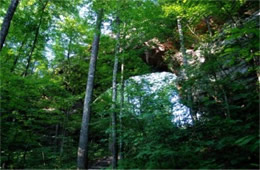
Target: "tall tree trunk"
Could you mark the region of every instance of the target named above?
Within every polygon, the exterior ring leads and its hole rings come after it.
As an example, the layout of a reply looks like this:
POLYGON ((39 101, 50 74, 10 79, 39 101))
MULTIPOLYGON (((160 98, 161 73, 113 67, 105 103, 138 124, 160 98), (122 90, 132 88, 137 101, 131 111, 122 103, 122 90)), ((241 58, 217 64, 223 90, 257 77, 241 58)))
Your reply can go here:
MULTIPOLYGON (((179 31, 180 45, 181 46, 180 50, 182 54, 183 58, 183 64, 185 68, 188 64, 188 61, 185 47, 184 42, 183 30, 182 29, 181 19, 179 16, 177 19, 178 33, 179 31)), ((192 120, 193 124, 197 118, 196 119, 196 114, 193 109, 192 102, 193 104, 192 97, 192 92, 191 88, 189 88, 187 89, 188 93, 187 99, 189 104, 190 109, 189 109, 192 120)), ((186 79, 187 77, 187 76, 185 72, 185 71, 184 69, 184 75, 186 79)))
POLYGON ((117 149, 116 130, 116 110, 115 112, 116 107, 117 91, 117 80, 116 82, 117 77, 118 63, 118 58, 120 45, 119 40, 120 42, 120 22, 119 17, 116 17, 116 32, 117 30, 116 39, 115 55, 113 72, 112 89, 112 126, 112 158, 113 156, 112 164, 112 168, 115 169, 117 165, 117 154, 118 156, 117 149))
POLYGON ((59 150, 58 149, 58 141, 59 135, 58 137, 59 133, 58 134, 59 130, 59 124, 56 124, 55 127, 55 140, 54 138, 55 151, 59 150))
POLYGON ((39 23, 37 27, 36 27, 34 40, 32 46, 32 48, 31 48, 27 62, 26 68, 23 74, 25 76, 27 76, 31 63, 32 57, 34 50, 35 50, 39 35, 40 31, 41 23, 42 25, 44 11, 48 3, 48 1, 45 1, 47 2, 43 5, 42 9, 39 23))
POLYGON ((63 126, 62 134, 62 138, 60 148, 60 159, 62 159, 64 148, 66 136, 66 129, 68 121, 69 115, 69 110, 70 109, 66 110, 66 115, 64 115, 63 126))
POLYGON ((187 61, 186 50, 184 44, 184 39, 183 32, 182 28, 181 19, 179 16, 177 19, 178 33, 179 31, 180 44, 181 48, 180 46, 180 50, 183 56, 183 62, 184 66, 187 66, 187 61))
POLYGON ((9 29, 11 22, 12 19, 16 9, 18 5, 20 0, 12 0, 10 5, 7 11, 6 15, 2 24, 0 35, 0 52, 4 44, 6 38, 8 34, 9 29))
MULTIPOLYGON (((119 140, 119 159, 122 160, 124 156, 123 153, 123 124, 122 120, 124 109, 124 103, 125 99, 124 92, 125 88, 124 75, 124 55, 122 55, 121 58, 121 78, 120 82, 121 86, 120 93, 120 106, 119 123, 120 132, 119 137, 120 135, 119 140)), ((124 47, 122 53, 124 53, 124 51, 125 51, 127 47, 126 44, 123 44, 124 47)), ((122 38, 124 41, 126 36, 126 35, 125 31, 122 38)), ((126 23, 124 23, 124 28, 126 27, 126 23)))
MULTIPOLYGON (((60 162, 62 162, 62 160, 64 149, 65 144, 66 140, 66 128, 68 123, 70 110, 69 108, 67 109, 66 110, 66 115, 63 116, 65 116, 63 121, 63 125, 62 136, 60 147, 60 162)), ((68 46, 67 53, 65 57, 67 58, 68 64, 68 72, 72 71, 71 70, 70 65, 70 58, 71 48, 72 40, 72 36, 69 36, 69 41, 68 46)), ((67 78, 70 83, 70 75, 68 75, 67 78)), ((66 84, 67 88, 68 89, 69 89, 69 85, 67 86, 66 84)), ((72 92, 73 94, 73 91, 72 92)))
POLYGON ((96 28, 92 48, 90 63, 89 67, 88 78, 86 88, 86 92, 84 102, 82 121, 80 135, 79 144, 77 158, 77 165, 78 169, 85 169, 87 168, 88 158, 88 146, 87 148, 88 142, 89 121, 90 119, 90 106, 92 98, 94 78, 95 75, 96 63, 98 53, 100 36, 102 19, 103 13, 103 9, 101 9, 97 14, 96 28))
POLYGON ((119 117, 120 131, 119 148, 119 158, 120 160, 123 159, 123 132, 122 119, 124 107, 124 58, 122 55, 121 70, 121 81, 120 85, 121 83, 120 98, 120 113, 119 117))

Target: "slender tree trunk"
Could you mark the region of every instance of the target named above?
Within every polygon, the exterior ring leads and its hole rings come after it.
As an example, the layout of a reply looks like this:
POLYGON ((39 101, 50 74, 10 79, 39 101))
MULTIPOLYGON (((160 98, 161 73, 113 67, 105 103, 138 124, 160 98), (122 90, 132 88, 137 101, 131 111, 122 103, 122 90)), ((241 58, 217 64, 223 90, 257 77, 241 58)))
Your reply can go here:
POLYGON ((59 129, 59 124, 56 124, 55 129, 55 138, 54 142, 55 146, 55 151, 59 150, 58 149, 58 137, 59 133, 58 135, 59 129))
MULTIPOLYGON (((60 160, 62 160, 62 159, 64 148, 66 136, 66 127, 68 122, 69 116, 69 112, 70 112, 68 108, 66 111, 66 114, 63 121, 63 125, 62 138, 60 148, 60 160)), ((66 56, 66 57, 68 61, 68 66, 69 68, 68 69, 70 73, 70 58, 71 48, 72 40, 72 36, 70 36, 69 39, 68 50, 66 56)), ((70 81, 70 76, 67 77, 68 81, 70 81)), ((69 88, 68 85, 67 88, 69 88)))
MULTIPOLYGON (((60 154, 59 159, 60 157, 60 163, 62 160, 64 149, 65 144, 66 140, 66 128, 68 123, 69 117, 69 115, 70 109, 67 109, 65 114, 66 114, 63 121, 62 136, 60 147, 60 154)), ((69 73, 71 71, 70 64, 70 58, 71 48, 72 40, 72 36, 70 36, 69 39, 68 49, 67 53, 65 57, 67 58, 68 64, 68 69, 69 73)), ((67 77, 67 78, 70 83, 70 76, 67 77)), ((69 89, 69 86, 66 87, 69 89)))
MULTIPOLYGON (((119 124, 120 131, 119 144, 119 159, 122 160, 124 156, 123 153, 123 126, 122 121, 123 113, 125 109, 124 108, 124 104, 125 98, 124 93, 125 89, 123 88, 125 88, 124 75, 124 55, 122 55, 121 58, 121 78, 120 82, 121 86, 120 93, 120 107, 119 122, 120 126, 119 124)), ((124 48, 125 47, 123 50, 124 52, 127 47, 126 44, 123 44, 124 48)), ((126 34, 125 32, 122 39, 125 40, 126 34)), ((124 23, 124 28, 126 27, 126 23, 124 23)), ((122 53, 124 53, 123 51, 122 53)))
POLYGON ((46 165, 45 160, 45 156, 43 151, 42 153, 41 151, 42 157, 44 168, 46 165))
MULTIPOLYGON (((225 116, 227 118, 231 118, 230 115, 230 106, 228 100, 227 94, 223 86, 224 85, 221 85, 217 83, 217 87, 220 88, 218 89, 222 91, 223 97, 224 102, 226 111, 225 116)), ((216 74, 215 73, 214 77, 216 81, 219 81, 216 74)))
POLYGON ((41 23, 42 25, 44 11, 48 3, 48 1, 46 1, 46 2, 43 6, 42 8, 40 20, 38 26, 36 28, 35 35, 31 50, 30 51, 29 56, 27 62, 26 68, 24 73, 22 74, 25 76, 27 76, 31 63, 32 57, 34 50, 35 50, 39 35, 40 31, 41 23))
POLYGON ((212 33, 211 27, 210 26, 209 17, 205 17, 205 21, 207 26, 210 37, 212 37, 213 34, 212 33))
POLYGON ((96 66, 96 62, 98 53, 100 36, 102 19, 103 13, 103 9, 101 9, 98 13, 97 15, 96 28, 93 42, 90 62, 88 74, 88 78, 86 88, 86 92, 84 102, 82 121, 80 135, 79 144, 77 158, 77 168, 80 169, 85 169, 87 168, 88 158, 88 146, 87 148, 88 142, 89 121, 90 119, 90 106, 92 98, 93 89, 95 72, 96 66))
MULTIPOLYGON (((186 24, 187 27, 194 36, 196 36, 196 37, 199 41, 200 37, 194 32, 196 31, 192 30, 192 28, 188 25, 190 24, 186 24)), ((199 42, 195 39, 194 38, 195 43, 197 43, 199 42)))
POLYGON ((17 63, 19 59, 19 57, 24 46, 27 40, 27 36, 28 38, 27 34, 28 35, 27 33, 23 41, 22 42, 22 43, 18 51, 18 53, 15 58, 13 65, 10 71, 13 72, 15 69, 17 63))
MULTIPOLYGON (((188 63, 186 51, 184 43, 184 39, 183 32, 182 28, 181 19, 179 16, 177 19, 178 33, 179 31, 180 45, 181 46, 180 50, 182 54, 183 58, 183 63, 184 67, 188 66, 188 63)), ((189 88, 187 89, 188 93, 187 99, 189 104, 190 109, 189 109, 193 124, 195 122, 196 118, 196 113, 194 113, 194 111, 192 107, 193 107, 192 104, 193 103, 192 100, 192 93, 191 88, 189 88)), ((186 79, 187 77, 187 76, 185 72, 185 71, 184 69, 184 75, 186 79)))
POLYGON ((112 89, 113 89, 112 92, 112 158, 113 156, 112 164, 112 168, 115 169, 117 165, 117 154, 118 156, 117 149, 116 130, 116 110, 115 112, 116 107, 117 91, 117 83, 116 78, 117 80, 118 62, 118 58, 120 45, 119 40, 120 42, 120 22, 119 17, 116 17, 116 28, 117 32, 116 36, 116 40, 115 55, 113 72, 112 89))
POLYGON ((122 55, 121 71, 121 83, 120 98, 120 113, 119 117, 120 129, 120 133, 119 148, 119 158, 120 160, 123 159, 123 130, 122 121, 124 106, 124 58, 122 55))
POLYGON ((184 38, 182 29, 181 18, 179 17, 178 16, 177 21, 178 29, 180 41, 180 46, 181 46, 180 50, 183 56, 183 65, 186 66, 187 66, 187 61, 186 50, 184 44, 184 38))
POLYGON ((228 100, 227 95, 223 87, 221 89, 223 93, 225 103, 226 111, 228 113, 225 114, 226 118, 231 118, 230 115, 230 108, 228 100))
POLYGON ((68 121, 69 115, 69 110, 67 110, 66 113, 67 114, 63 116, 65 116, 63 121, 63 125, 62 138, 60 148, 60 160, 62 158, 64 149, 65 142, 66 136, 66 129, 68 121))
POLYGON ((12 0, 10 5, 8 9, 2 25, 0 35, 0 52, 4 44, 6 38, 8 34, 9 29, 11 22, 12 19, 18 5, 20 0, 12 0))
POLYGON ((196 112, 193 107, 193 101, 192 90, 190 87, 186 90, 188 90, 188 101, 190 109, 189 109, 193 124, 194 123, 197 121, 197 117, 196 112))
POLYGON ((72 37, 70 36, 68 47, 67 58, 67 59, 70 65, 70 59, 71 47, 72 41, 72 37))
MULTIPOLYGON (((65 77, 66 77, 66 78, 68 82, 68 84, 67 82, 65 86, 66 88, 67 89, 72 90, 70 86, 71 69, 70 57, 71 51, 72 37, 71 35, 69 38, 69 42, 67 50, 67 53, 65 57, 67 58, 66 62, 67 62, 68 71, 66 72, 68 72, 65 77)), ((64 68, 66 66, 65 64, 64 68)))

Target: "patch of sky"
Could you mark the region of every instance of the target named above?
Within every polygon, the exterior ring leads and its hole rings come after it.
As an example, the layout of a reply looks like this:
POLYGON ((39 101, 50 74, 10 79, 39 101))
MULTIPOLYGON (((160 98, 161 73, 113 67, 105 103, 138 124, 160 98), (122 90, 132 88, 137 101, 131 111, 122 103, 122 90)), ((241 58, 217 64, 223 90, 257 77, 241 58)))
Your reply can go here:
MULTIPOLYGON (((90 25, 94 25, 95 23, 96 14, 90 9, 91 4, 85 4, 87 5, 78 6, 79 15, 82 19, 86 19, 90 25), (93 19, 90 19, 91 18, 93 19)), ((54 59, 55 57, 53 50, 51 46, 53 45, 54 41, 52 40, 48 40, 47 44, 45 48, 45 55, 48 61, 50 61, 54 59)), ((102 24, 102 28, 101 33, 104 35, 108 35, 113 37, 113 35, 111 29, 111 22, 108 21, 104 21, 102 24)), ((59 17, 58 18, 54 18, 54 23, 61 22, 65 22, 65 18, 63 15, 59 15, 59 17)), ((79 42, 79 44, 83 45, 87 45, 88 44, 79 42)), ((67 39, 67 37, 65 36, 63 36, 63 39, 67 39)), ((110 18, 109 16, 109 20, 112 20, 111 16, 110 18)), ((55 27, 58 28, 57 24, 55 27)))

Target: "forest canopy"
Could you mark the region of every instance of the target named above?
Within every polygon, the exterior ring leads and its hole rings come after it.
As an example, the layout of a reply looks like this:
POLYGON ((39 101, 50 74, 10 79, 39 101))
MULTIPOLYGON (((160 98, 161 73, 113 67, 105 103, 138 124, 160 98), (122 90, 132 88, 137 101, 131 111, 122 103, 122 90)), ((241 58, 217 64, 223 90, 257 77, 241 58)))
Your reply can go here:
POLYGON ((259 169, 259 85, 260 79, 259 56, 259 25, 260 15, 258 0, 77 0, 0 0, 0 100, 1 122, 1 143, 0 168, 7 169, 151 169, 259 169))

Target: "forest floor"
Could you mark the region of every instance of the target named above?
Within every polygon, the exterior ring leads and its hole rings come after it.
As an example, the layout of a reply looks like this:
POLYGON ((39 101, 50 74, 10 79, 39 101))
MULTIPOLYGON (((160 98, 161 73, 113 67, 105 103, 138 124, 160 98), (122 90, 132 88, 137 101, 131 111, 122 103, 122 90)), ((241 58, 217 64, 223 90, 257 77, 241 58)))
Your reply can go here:
POLYGON ((112 156, 110 157, 106 157, 99 159, 92 165, 91 165, 89 169, 104 169, 109 167, 112 161, 112 156))

